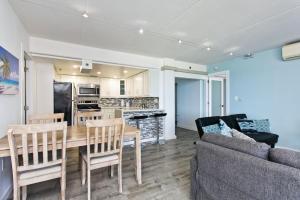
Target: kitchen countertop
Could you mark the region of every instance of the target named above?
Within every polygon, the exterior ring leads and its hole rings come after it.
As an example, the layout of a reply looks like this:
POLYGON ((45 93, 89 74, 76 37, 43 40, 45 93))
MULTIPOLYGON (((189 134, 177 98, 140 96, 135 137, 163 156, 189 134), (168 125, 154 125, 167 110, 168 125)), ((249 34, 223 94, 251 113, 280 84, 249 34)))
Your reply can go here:
POLYGON ((165 110, 161 109, 153 109, 149 108, 151 109, 147 108, 121 108, 123 109, 118 109, 124 112, 148 112, 159 111, 163 112, 165 110))

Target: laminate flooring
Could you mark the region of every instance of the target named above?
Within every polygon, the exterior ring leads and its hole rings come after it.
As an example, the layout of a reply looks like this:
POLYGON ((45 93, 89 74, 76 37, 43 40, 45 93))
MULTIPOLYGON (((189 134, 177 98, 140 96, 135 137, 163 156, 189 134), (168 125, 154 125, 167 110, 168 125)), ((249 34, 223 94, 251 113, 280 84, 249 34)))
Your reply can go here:
MULTIPOLYGON (((92 199, 128 200, 146 200, 150 199, 161 200, 181 200, 190 199, 190 160, 195 151, 194 141, 200 140, 197 132, 180 128, 176 128, 177 139, 171 140, 162 145, 152 144, 146 144, 142 150, 142 185, 138 185, 135 178, 135 158, 134 148, 130 147, 125 147, 123 157, 123 194, 118 194, 117 175, 117 168, 115 168, 115 176, 110 179, 107 168, 92 171, 91 182, 92 199)), ((78 163, 78 149, 72 149, 67 151, 67 177, 66 198, 73 200, 82 200, 87 199, 87 187, 81 185, 79 164, 78 163)), ((60 191, 60 185, 58 180, 53 180, 29 186, 27 199, 34 200, 52 200, 59 199, 60 191)))

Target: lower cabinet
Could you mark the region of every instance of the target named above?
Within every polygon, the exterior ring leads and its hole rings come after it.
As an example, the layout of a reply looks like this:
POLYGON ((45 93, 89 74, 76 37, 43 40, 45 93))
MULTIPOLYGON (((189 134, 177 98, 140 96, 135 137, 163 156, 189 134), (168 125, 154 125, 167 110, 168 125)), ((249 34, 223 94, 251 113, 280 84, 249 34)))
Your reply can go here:
POLYGON ((101 108, 102 116, 103 119, 110 119, 115 118, 115 109, 111 108, 101 108))

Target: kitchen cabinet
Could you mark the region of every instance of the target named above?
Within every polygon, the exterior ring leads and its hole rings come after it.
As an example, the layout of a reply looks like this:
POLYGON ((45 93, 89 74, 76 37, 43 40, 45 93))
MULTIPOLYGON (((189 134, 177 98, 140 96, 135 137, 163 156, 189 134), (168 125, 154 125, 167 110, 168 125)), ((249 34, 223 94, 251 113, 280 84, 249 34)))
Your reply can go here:
POLYGON ((101 91, 100 96, 103 97, 116 97, 120 96, 120 79, 113 79, 105 78, 101 78, 100 81, 100 89, 101 91))
POLYGON ((148 83, 149 79, 148 77, 149 75, 147 70, 146 72, 140 73, 127 79, 126 80, 126 95, 131 96, 148 96, 149 94, 149 85, 148 83))
POLYGON ((102 115, 102 119, 110 119, 115 118, 115 109, 113 108, 108 108, 102 107, 101 110, 102 115))

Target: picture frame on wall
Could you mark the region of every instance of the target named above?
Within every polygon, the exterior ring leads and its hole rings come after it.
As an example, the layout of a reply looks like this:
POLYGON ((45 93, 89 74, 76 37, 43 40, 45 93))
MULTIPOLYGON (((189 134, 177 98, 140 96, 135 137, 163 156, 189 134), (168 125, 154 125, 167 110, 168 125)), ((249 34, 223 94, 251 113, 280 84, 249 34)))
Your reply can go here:
POLYGON ((15 95, 19 93, 19 60, 5 49, 1 46, 0 47, 0 95, 15 95))

